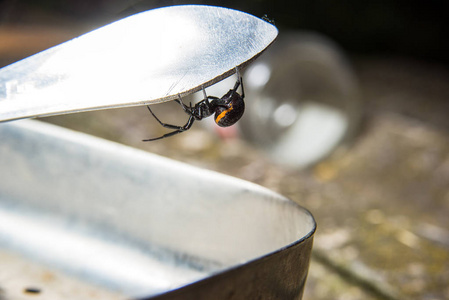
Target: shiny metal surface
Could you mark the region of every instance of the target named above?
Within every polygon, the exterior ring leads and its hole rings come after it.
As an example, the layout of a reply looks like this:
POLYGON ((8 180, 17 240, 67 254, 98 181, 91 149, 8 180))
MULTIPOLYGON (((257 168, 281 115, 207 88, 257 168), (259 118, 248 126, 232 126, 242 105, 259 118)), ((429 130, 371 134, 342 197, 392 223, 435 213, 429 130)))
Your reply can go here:
POLYGON ((193 5, 160 8, 140 13, 111 24, 3 68, 0 71, 0 121, 52 115, 90 110, 158 103, 175 99, 178 94, 185 95, 198 91, 229 76, 235 72, 235 67, 244 67, 269 46, 277 36, 277 30, 273 25, 251 15, 238 11, 220 7, 193 5))
MULTIPOLYGON (((0 163, 2 174, 0 182, 0 258, 3 251, 13 252, 33 261, 120 294, 125 298, 134 297, 149 299, 259 299, 300 299, 305 283, 315 227, 315 221, 309 212, 281 195, 251 183, 217 173, 196 168, 145 152, 37 121, 24 120, 0 125, 0 163)), ((39 288, 47 292, 57 288, 44 281, 39 288)), ((62 293, 57 299, 80 299, 62 293)), ((11 274, 21 274, 16 270, 9 270, 5 276, 10 279, 11 274)), ((10 289, 2 282, 7 297, 10 289)), ((0 268, 0 279, 5 271, 0 268)))

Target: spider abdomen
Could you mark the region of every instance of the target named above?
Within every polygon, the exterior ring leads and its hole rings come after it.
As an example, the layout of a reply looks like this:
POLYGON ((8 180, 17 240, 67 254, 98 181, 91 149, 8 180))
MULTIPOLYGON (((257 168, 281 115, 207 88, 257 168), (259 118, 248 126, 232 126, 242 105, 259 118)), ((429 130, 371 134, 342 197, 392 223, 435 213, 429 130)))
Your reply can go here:
POLYGON ((245 105, 242 97, 237 93, 233 93, 230 101, 228 107, 222 106, 217 107, 215 111, 215 116, 214 116, 216 124, 222 127, 226 127, 230 126, 234 124, 241 118, 243 114, 245 109, 245 105))

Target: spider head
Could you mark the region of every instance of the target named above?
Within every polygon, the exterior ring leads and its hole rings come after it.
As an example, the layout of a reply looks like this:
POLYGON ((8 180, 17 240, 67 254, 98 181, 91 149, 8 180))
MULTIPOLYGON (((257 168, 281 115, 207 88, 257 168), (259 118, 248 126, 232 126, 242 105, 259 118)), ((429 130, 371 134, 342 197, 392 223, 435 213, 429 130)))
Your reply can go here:
POLYGON ((227 127, 232 125, 236 123, 242 116, 244 112, 245 108, 245 104, 242 96, 233 90, 230 90, 227 94, 223 96, 221 100, 225 100, 227 106, 217 106, 215 110, 215 114, 214 118, 216 123, 221 127, 227 127))

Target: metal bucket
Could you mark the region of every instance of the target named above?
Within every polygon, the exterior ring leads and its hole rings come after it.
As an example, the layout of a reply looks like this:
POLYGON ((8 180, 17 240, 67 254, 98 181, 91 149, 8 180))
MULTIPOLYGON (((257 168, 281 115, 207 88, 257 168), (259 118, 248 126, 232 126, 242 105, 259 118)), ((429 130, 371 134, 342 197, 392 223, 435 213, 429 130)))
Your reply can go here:
MULTIPOLYGON (((259 186, 231 177, 197 168, 138 150, 44 123, 28 120, 0 124, 0 259, 2 253, 13 253, 25 261, 67 278, 74 278, 82 283, 116 295, 118 299, 128 298, 161 299, 302 299, 316 223, 309 212, 280 195, 259 186)), ((0 287, 7 298, 18 293, 17 288, 21 286, 21 276, 7 277, 15 266, 13 262, 0 268, 0 278, 7 278, 0 287)), ((52 285, 37 278, 28 279, 20 292, 58 293, 61 283, 52 285), (34 289, 25 289, 31 283, 34 289)), ((73 299, 80 299, 79 295, 72 293, 73 299)), ((65 293, 63 299, 71 299, 65 293)))

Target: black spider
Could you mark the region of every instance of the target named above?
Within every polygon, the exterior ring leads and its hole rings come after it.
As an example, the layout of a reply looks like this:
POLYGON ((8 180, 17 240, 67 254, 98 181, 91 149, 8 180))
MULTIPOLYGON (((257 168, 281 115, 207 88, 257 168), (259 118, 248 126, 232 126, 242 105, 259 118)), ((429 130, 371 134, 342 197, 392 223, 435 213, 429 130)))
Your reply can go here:
POLYGON ((156 138, 146 139, 143 140, 144 142, 157 140, 175 135, 190 129, 195 120, 201 120, 215 114, 214 119, 218 126, 227 127, 233 125, 242 117, 245 108, 243 83, 242 78, 237 70, 238 79, 233 89, 228 91, 224 96, 220 98, 212 96, 207 96, 204 87, 203 89, 204 99, 198 102, 193 108, 191 102, 190 106, 186 106, 179 95, 174 101, 181 105, 184 111, 190 116, 187 122, 184 126, 180 126, 163 123, 152 111, 149 106, 146 106, 155 119, 165 128, 173 129, 175 130, 156 138), (241 85, 242 94, 237 93, 237 89, 241 85))

